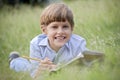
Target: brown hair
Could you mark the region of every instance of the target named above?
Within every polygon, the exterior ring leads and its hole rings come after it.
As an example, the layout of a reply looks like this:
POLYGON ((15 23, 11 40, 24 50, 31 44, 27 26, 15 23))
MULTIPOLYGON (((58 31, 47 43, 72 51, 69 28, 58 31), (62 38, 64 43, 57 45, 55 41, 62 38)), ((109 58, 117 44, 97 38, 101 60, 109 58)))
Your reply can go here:
POLYGON ((41 15, 40 20, 41 27, 44 26, 45 26, 52 22, 57 21, 66 21, 67 20, 70 24, 72 28, 74 25, 73 15, 72 11, 68 8, 69 7, 62 3, 55 3, 53 4, 52 4, 45 8, 41 15))

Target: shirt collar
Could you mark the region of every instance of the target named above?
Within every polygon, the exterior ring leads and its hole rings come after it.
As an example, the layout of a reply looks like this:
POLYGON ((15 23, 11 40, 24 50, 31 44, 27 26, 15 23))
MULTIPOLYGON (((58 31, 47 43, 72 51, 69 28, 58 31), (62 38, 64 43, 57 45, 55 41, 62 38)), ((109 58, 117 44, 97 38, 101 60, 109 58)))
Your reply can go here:
POLYGON ((65 43, 65 45, 69 50, 71 46, 72 45, 70 45, 72 37, 72 34, 71 36, 67 43, 65 43))
POLYGON ((70 45, 70 39, 66 44, 65 42, 65 46, 69 49, 70 47, 69 43, 70 45))
POLYGON ((39 45, 42 46, 47 46, 48 44, 48 38, 47 37, 45 38, 39 42, 39 45))

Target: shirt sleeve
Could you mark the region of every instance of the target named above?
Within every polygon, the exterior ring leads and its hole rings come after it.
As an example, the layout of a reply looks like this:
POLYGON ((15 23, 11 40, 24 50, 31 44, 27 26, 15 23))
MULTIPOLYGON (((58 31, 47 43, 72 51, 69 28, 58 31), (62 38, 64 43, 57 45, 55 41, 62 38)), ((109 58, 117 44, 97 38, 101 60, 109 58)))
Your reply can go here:
POLYGON ((81 52, 83 52, 87 50, 89 49, 86 47, 86 40, 84 39, 82 39, 80 45, 81 52))
POLYGON ((82 51, 83 53, 86 49, 87 51, 86 44, 86 40, 82 37, 78 35, 73 34, 71 39, 70 42, 71 40, 71 45, 69 46, 73 47, 71 49, 74 56, 78 56, 76 55, 80 54, 82 55, 82 51))
POLYGON ((28 60, 21 57, 14 59, 10 62, 10 69, 15 70, 17 72, 21 72, 24 71, 22 72, 29 71, 31 69, 31 65, 29 61, 28 60))
MULTIPOLYGON (((30 57, 33 58, 41 59, 40 50, 38 46, 34 44, 30 43, 30 57)), ((31 73, 30 73, 33 78, 37 70, 39 65, 40 65, 40 62, 38 62, 40 61, 30 60, 32 68, 31 69, 31 73)))

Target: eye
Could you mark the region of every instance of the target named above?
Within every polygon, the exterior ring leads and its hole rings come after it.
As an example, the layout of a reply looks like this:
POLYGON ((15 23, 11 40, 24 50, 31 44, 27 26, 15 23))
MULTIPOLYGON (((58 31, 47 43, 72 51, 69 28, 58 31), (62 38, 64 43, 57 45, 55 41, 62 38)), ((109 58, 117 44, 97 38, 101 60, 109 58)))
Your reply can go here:
POLYGON ((58 27, 56 26, 52 26, 53 29, 56 29, 58 27))
POLYGON ((69 28, 69 26, 65 25, 62 27, 66 29, 67 28, 69 28))

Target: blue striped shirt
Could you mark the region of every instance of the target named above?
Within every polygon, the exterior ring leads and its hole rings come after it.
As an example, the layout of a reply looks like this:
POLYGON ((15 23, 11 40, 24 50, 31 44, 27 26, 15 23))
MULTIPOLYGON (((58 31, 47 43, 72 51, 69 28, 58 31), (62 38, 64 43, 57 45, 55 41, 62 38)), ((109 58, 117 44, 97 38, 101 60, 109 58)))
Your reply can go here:
MULTIPOLYGON (((43 59, 47 57, 53 62, 56 64, 59 63, 65 63, 72 59, 82 52, 86 50, 86 43, 85 39, 77 35, 73 34, 72 34, 70 39, 64 46, 60 48, 58 52, 56 52, 50 48, 48 41, 48 39, 46 35, 45 34, 41 34, 37 36, 31 41, 30 46, 30 57, 34 58, 43 59)), ((33 61, 31 61, 32 63, 37 62, 32 60, 33 61)))

